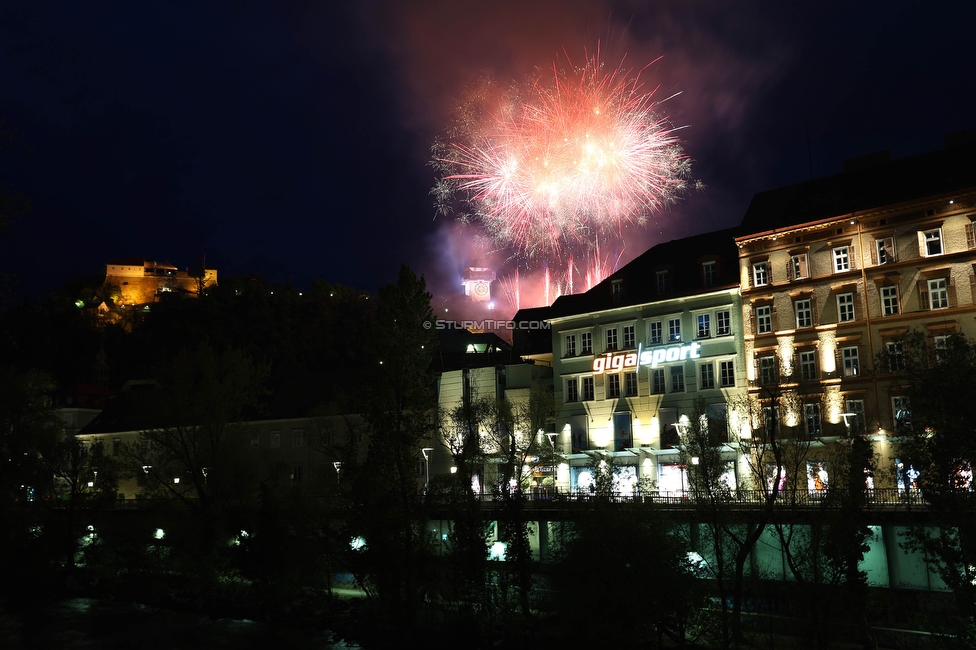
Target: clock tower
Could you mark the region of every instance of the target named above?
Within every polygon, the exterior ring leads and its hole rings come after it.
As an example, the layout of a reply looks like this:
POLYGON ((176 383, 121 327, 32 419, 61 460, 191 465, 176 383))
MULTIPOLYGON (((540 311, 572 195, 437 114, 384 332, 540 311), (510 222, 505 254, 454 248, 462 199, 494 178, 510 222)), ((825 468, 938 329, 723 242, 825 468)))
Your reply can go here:
POLYGON ((497 278, 495 273, 491 268, 477 267, 468 267, 464 272, 462 278, 462 284, 464 287, 465 296, 470 300, 477 302, 490 302, 491 298, 490 284, 497 278))

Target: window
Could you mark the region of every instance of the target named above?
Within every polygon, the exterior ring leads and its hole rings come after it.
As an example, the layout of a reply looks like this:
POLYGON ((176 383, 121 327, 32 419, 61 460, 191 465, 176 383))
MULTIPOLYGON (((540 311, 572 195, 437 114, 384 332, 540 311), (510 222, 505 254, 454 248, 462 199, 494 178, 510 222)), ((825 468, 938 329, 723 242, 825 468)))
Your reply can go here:
POLYGON ((274 430, 276 431, 271 431, 270 438, 270 448, 280 448, 280 431, 274 430))
POLYGON ((683 366, 679 365, 670 367, 671 381, 671 388, 672 392, 682 392, 685 390, 684 383, 684 371, 683 366))
POLYGON ((592 354, 592 333, 588 332, 584 332, 580 334, 580 339, 581 355, 587 355, 592 354))
POLYGON ((760 385, 770 385, 775 384, 777 379, 776 364, 776 356, 764 356, 759 358, 759 379, 760 385))
POLYGON ((875 239, 875 253, 877 262, 879 265, 889 263, 895 261, 894 250, 894 244, 892 236, 875 239))
POLYGON ((911 410, 908 397, 902 396, 894 396, 892 399, 892 410, 894 427, 897 432, 907 432, 911 430, 911 410))
POLYGON ((771 310, 771 306, 765 305, 756 308, 756 319, 757 333, 772 333, 771 310))
POLYGON ((834 273, 838 273, 847 271, 851 269, 850 261, 849 246, 841 246, 833 249, 832 253, 834 273))
POLYGON ((719 361, 720 379, 720 386, 724 388, 727 387, 735 387, 735 377, 734 360, 719 361))
POLYGON ((941 228, 938 228, 920 232, 921 253, 925 257, 940 255, 943 253, 943 246, 941 232, 941 228))
POLYGON ((697 338, 709 338, 711 333, 710 324, 710 314, 699 314, 697 317, 697 338))
POLYGON ((700 365, 700 374, 701 378, 700 387, 702 389, 710 389, 715 388, 715 380, 714 365, 710 363, 700 365))
POLYGON ((292 447, 299 447, 303 446, 303 429, 292 429, 292 447))
POLYGON ((906 369, 905 349, 903 340, 887 341, 885 344, 889 371, 894 372, 902 371, 906 369))
POLYGON ((606 345, 606 350, 616 350, 618 341, 617 332, 617 328, 610 328, 605 331, 606 345))
POLYGON ((623 280, 614 280, 612 283, 612 299, 614 303, 620 302, 623 296, 623 280))
POLYGON ((670 292, 671 287, 669 271, 668 270, 656 271, 656 278, 657 294, 666 294, 670 292))
POLYGON ((790 279, 793 280, 808 278, 809 276, 806 253, 799 253, 791 256, 789 267, 790 279))
POLYGON ((812 327, 812 314, 811 299, 803 299, 795 302, 796 327, 801 328, 812 327))
POLYGON ((121 438, 113 438, 112 455, 117 456, 121 455, 122 449, 122 442, 121 438))
POLYGON ((576 346, 576 334, 572 334, 565 337, 565 357, 572 357, 576 356, 577 349, 576 346))
POLYGON ((854 301, 854 293, 843 293, 837 295, 838 317, 839 322, 847 322, 855 320, 854 301))
POLYGON ((665 368, 652 368, 651 371, 652 394, 662 394, 666 392, 665 377, 665 368))
POLYGON ((899 312, 898 294, 896 286, 882 286, 880 290, 882 313, 885 316, 897 315, 899 312))
POLYGON ((578 382, 577 378, 571 378, 566 380, 566 402, 575 402, 579 401, 578 382))
POLYGON ((813 381, 817 379, 816 352, 814 351, 803 351, 799 353, 800 371, 801 379, 805 381, 813 381))
POLYGON ((592 376, 582 377, 582 401, 590 401, 594 400, 594 379, 592 376))
POLYGON ((854 377, 860 375, 859 366, 859 355, 857 347, 846 347, 841 349, 842 359, 843 373, 845 377, 854 377))
POLYGON ((763 286, 768 285, 770 280, 768 270, 768 264, 765 260, 761 262, 757 262, 752 265, 753 282, 754 286, 763 286))
POLYGON ((930 309, 934 310, 941 309, 949 308, 948 288, 946 278, 931 279, 927 281, 928 294, 928 298, 930 309))
POLYGON ((864 401, 859 399, 849 399, 845 401, 845 412, 849 414, 846 418, 846 425, 849 431, 855 434, 862 433, 866 430, 866 425, 864 401))
POLYGON ((624 349, 630 349, 635 347, 635 326, 633 325, 623 326, 623 343, 624 349))
POLYGON ((606 375, 606 399, 615 399, 620 397, 620 373, 615 373, 606 375))
POLYGON ((624 387, 626 396, 637 396, 638 392, 638 380, 636 371, 624 372, 624 387))
POLYGON ((251 448, 258 448, 260 440, 260 433, 251 433, 251 439, 250 444, 251 448))
POLYGON ((680 318, 674 318, 668 320, 669 326, 669 341, 681 341, 681 325, 680 318))
POLYGON ((731 325, 730 310, 721 310, 716 313, 716 336, 723 336, 731 334, 731 325))
POLYGON ((660 321, 650 322, 650 344, 654 345, 662 343, 662 324, 660 321))
POLYGON ((302 466, 298 465, 293 467, 292 478, 293 482, 300 482, 302 479, 302 470, 303 470, 302 466))
POLYGON ((821 417, 820 404, 816 403, 809 404, 804 404, 804 421, 806 434, 811 437, 820 435, 821 431, 821 417))
POLYGON ((702 263, 702 269, 703 287, 710 287, 716 284, 717 280, 717 267, 715 261, 707 261, 702 263))
POLYGON ((949 335, 939 335, 933 337, 933 346, 935 359, 936 363, 944 363, 947 359, 947 351, 949 347, 949 335))

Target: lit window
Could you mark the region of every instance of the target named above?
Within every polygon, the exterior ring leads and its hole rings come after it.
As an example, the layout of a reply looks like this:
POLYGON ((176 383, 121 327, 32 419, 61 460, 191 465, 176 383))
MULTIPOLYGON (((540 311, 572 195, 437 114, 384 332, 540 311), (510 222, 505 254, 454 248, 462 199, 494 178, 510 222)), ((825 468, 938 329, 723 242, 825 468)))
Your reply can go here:
POLYGON ((574 334, 572 335, 567 335, 565 338, 565 357, 571 357, 576 356, 576 335, 574 334))
POLYGON ((772 332, 771 311, 771 306, 764 306, 756 307, 756 319, 757 331, 759 334, 772 332))
POLYGON ((653 345, 662 343, 662 324, 660 321, 650 322, 650 343, 653 345))
POLYGON ((579 401, 578 382, 576 378, 567 379, 566 390, 566 402, 575 402, 579 401))
POLYGON ((717 283, 717 267, 715 261, 702 262, 702 267, 703 287, 710 287, 717 283))
POLYGON ((699 314, 697 317, 697 338, 710 338, 710 314, 699 314))
POLYGON ((638 384, 637 373, 632 371, 633 372, 624 372, 625 395, 629 396, 637 396, 638 392, 638 384))
POLYGON ((845 412, 853 415, 847 416, 847 425, 852 433, 863 433, 866 429, 865 408, 863 400, 855 399, 849 399, 845 401, 845 412))
POLYGON ((844 272, 850 270, 850 263, 849 246, 842 246, 833 249, 833 264, 834 272, 844 272))
POLYGON ((911 430, 911 409, 908 397, 902 396, 893 396, 892 401, 893 420, 895 430, 899 432, 906 432, 911 430))
POLYGON ((791 280, 803 279, 808 277, 807 253, 799 253, 791 256, 789 269, 790 269, 791 280))
POLYGON ((731 325, 730 310, 724 310, 716 312, 716 336, 724 336, 731 333, 731 325))
POLYGON ((623 343, 624 349, 629 349, 635 347, 635 326, 631 325, 623 326, 623 343))
POLYGON ((685 390, 684 381, 684 368, 679 364, 678 366, 672 366, 670 370, 671 378, 671 392, 682 392, 685 390))
POLYGON ((842 354, 843 372, 845 377, 852 377, 860 375, 859 366, 859 362, 858 347, 847 347, 842 349, 842 354))
POLYGON ((582 378, 582 401, 592 401, 594 398, 594 378, 591 376, 582 378))
POLYGON ((930 309, 934 310, 948 308, 949 304, 947 282, 946 278, 938 278, 927 281, 928 297, 930 309))
POLYGON ((805 381, 813 381, 817 379, 816 355, 815 351, 802 351, 799 356, 801 379, 805 381))
POLYGON ((735 377, 734 360, 719 361, 720 373, 720 386, 724 388, 727 387, 735 387, 735 377))
POLYGON ((651 368, 652 388, 652 392, 655 394, 662 394, 666 392, 665 377, 665 368, 651 368))
POLYGON ((897 287, 895 286, 882 286, 880 291, 882 310, 883 315, 886 316, 897 315, 899 312, 899 305, 897 287))
POLYGON ((702 364, 700 367, 701 382, 700 387, 702 389, 710 389, 715 388, 715 380, 714 365, 710 364, 702 364))
POLYGON ((581 354, 586 355, 592 354, 592 333, 588 332, 584 332, 580 334, 581 354))
POLYGON ((838 316, 838 320, 841 322, 847 322, 855 320, 854 301, 854 294, 852 293, 837 294, 838 316))
POLYGON ((922 246, 922 255, 926 257, 940 255, 943 253, 943 247, 941 233, 941 228, 938 228, 921 232, 922 246))
POLYGON ((617 328, 610 328, 606 330, 606 350, 616 350, 618 341, 617 340, 617 328))
POLYGON ((801 328, 812 327, 812 314, 811 299, 797 300, 795 304, 796 322, 796 327, 801 328))
POLYGON ((620 377, 619 373, 605 375, 607 379, 606 390, 606 399, 615 399, 620 397, 620 377))
POLYGON ((769 280, 768 265, 766 261, 754 263, 752 266, 753 280, 754 286, 764 286, 769 284, 769 280))
POLYGON ((677 318, 673 319, 669 319, 669 341, 681 341, 681 324, 680 319, 677 318))

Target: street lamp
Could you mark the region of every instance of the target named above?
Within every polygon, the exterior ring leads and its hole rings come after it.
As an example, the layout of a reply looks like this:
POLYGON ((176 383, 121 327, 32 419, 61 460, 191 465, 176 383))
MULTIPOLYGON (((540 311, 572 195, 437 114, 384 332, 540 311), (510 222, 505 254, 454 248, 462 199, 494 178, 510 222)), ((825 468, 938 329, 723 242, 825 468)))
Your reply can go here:
POLYGON ((341 461, 334 461, 333 464, 336 472, 337 482, 337 491, 340 483, 340 473, 343 462, 341 461))
POLYGON ((429 482, 429 452, 433 451, 433 448, 429 447, 425 447, 421 449, 421 451, 424 457, 426 474, 424 493, 426 494, 428 490, 429 482))

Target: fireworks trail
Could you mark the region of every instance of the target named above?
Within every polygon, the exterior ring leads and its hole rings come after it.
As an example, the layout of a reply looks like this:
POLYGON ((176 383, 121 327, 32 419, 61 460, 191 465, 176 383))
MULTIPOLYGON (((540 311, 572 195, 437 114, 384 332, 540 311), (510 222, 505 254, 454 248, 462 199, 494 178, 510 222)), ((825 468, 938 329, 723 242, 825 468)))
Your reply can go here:
POLYGON ((567 289, 574 289, 571 258, 575 249, 587 260, 587 289, 606 275, 605 263, 593 249, 602 241, 620 241, 626 225, 644 226, 649 217, 675 201, 690 182, 690 164, 669 121, 657 113, 659 103, 641 79, 642 70, 633 73, 622 64, 610 69, 600 60, 599 48, 595 56, 586 55, 583 65, 553 63, 551 71, 527 84, 499 92, 490 81, 483 81, 458 108, 454 125, 433 147, 433 163, 441 176, 433 191, 441 214, 454 214, 462 221, 479 220, 497 245, 513 249, 517 258, 556 268, 567 266, 567 289), (458 202, 465 207, 456 212, 458 202))

